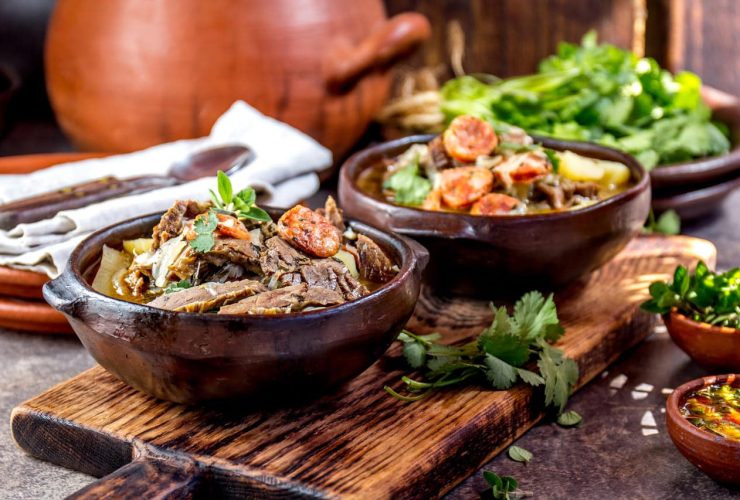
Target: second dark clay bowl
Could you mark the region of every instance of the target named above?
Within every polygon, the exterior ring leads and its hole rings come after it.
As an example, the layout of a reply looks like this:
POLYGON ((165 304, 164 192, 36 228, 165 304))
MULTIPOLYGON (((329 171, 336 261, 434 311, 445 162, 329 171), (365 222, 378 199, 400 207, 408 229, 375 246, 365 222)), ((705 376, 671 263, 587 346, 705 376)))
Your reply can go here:
POLYGON ((363 171, 404 151, 413 144, 427 142, 435 136, 419 135, 387 142, 360 151, 348 159, 340 171, 339 190, 340 204, 348 216, 391 231, 414 238, 429 250, 431 257, 425 278, 435 289, 459 294, 483 296, 504 295, 525 290, 558 288, 582 277, 609 261, 640 231, 650 209, 649 179, 643 168, 633 157, 612 149, 586 143, 566 142, 537 137, 537 142, 556 150, 569 150, 584 156, 621 162, 629 167, 635 184, 624 192, 585 208, 557 213, 514 216, 483 216, 429 211, 392 204, 363 192, 356 182, 363 171))
MULTIPOLYGON (((98 363, 128 384, 155 397, 179 403, 227 400, 249 403, 251 398, 284 400, 320 392, 349 380, 366 369, 384 353, 412 314, 420 289, 421 273, 428 259, 427 251, 415 242, 383 232, 361 223, 350 222, 350 227, 370 237, 385 249, 401 270, 391 281, 372 293, 355 301, 319 310, 281 315, 256 315, 244 316, 173 312, 111 298, 93 290, 90 284, 100 260, 103 245, 118 246, 124 240, 149 235, 162 214, 153 215, 127 221, 94 233, 76 248, 62 274, 44 286, 44 297, 51 306, 63 313, 84 345, 98 363)), ((283 212, 270 210, 273 217, 283 212)))

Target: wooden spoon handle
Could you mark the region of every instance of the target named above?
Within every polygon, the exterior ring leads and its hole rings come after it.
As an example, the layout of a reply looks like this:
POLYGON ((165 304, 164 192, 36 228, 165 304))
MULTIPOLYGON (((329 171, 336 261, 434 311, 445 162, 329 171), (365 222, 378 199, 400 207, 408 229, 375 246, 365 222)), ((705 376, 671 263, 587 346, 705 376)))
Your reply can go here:
POLYGON ((121 196, 172 186, 179 183, 177 179, 160 176, 151 176, 149 177, 139 177, 122 180, 112 177, 107 177, 12 202, 0 205, 0 229, 7 230, 21 223, 29 223, 52 217, 62 210, 74 209, 121 196))
POLYGON ((392 64, 402 57, 408 54, 431 35, 431 27, 427 17, 418 13, 409 12, 399 14, 389 19, 377 30, 372 33, 357 46, 351 49, 338 50, 330 53, 326 78, 327 85, 333 89, 341 89, 352 85, 365 73, 376 68, 392 64))
POLYGON ((203 482, 199 469, 193 464, 182 464, 164 459, 147 457, 137 459, 71 495, 66 498, 77 500, 88 500, 105 498, 118 499, 143 499, 166 498, 188 499, 195 498, 203 482))

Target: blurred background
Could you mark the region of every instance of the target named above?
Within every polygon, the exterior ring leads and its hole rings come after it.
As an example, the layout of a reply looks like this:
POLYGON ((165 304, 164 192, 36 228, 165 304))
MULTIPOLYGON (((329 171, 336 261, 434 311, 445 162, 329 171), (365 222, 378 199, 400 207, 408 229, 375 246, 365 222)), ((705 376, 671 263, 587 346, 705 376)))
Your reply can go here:
MULTIPOLYGON (((578 42, 586 31, 596 29, 601 39, 655 58, 672 72, 687 68, 699 74, 705 83, 736 96, 740 91, 738 70, 740 2, 732 0, 602 0, 595 2, 556 0, 375 0, 353 2, 352 10, 343 2, 312 0, 302 2, 298 13, 294 2, 272 1, 268 13, 258 1, 236 0, 153 2, 136 0, 100 2, 61 0, 46 50, 53 55, 44 72, 44 48, 55 0, 3 0, 0 4, 0 127, 0 155, 67 150, 76 148, 114 151, 135 149, 165 140, 201 135, 235 97, 244 96, 251 104, 310 133, 334 150, 337 161, 352 148, 388 96, 378 75, 355 76, 350 88, 328 97, 313 84, 311 72, 321 72, 322 64, 312 55, 298 54, 290 39, 315 40, 323 47, 334 49, 333 39, 346 39, 348 46, 359 43, 370 28, 381 23, 383 7, 389 16, 408 11, 420 12, 430 20, 432 36, 407 58, 394 54, 396 93, 405 76, 422 68, 441 82, 458 73, 484 72, 503 77, 533 72, 539 60, 555 52, 559 41, 578 42), (233 67, 233 73, 210 72, 216 66, 192 61, 238 57, 253 63, 244 67, 229 59, 221 67, 233 67), (121 128, 116 138, 100 129, 101 120, 140 129, 135 137, 121 128), (349 108, 356 123, 341 125, 345 137, 337 138, 330 121, 347 119, 349 108), (236 32, 245 45, 257 45, 266 58, 258 58, 248 50, 233 46, 236 32), (56 125, 48 97, 49 90, 64 132, 56 125), (258 79, 278 88, 274 93, 255 83, 258 79), (141 127, 131 115, 140 115, 152 127, 141 127), (189 100, 194 88, 203 100, 193 105, 189 100), (150 55, 148 60, 133 60, 136 50, 150 55), (267 59, 284 70, 261 67, 267 59), (301 108, 322 109, 318 118, 301 108), (168 60, 167 72, 157 60, 168 60), (348 100, 364 102, 354 107, 348 100), (194 72, 182 71, 187 64, 194 72)), ((405 42, 414 46, 413 32, 405 42)))

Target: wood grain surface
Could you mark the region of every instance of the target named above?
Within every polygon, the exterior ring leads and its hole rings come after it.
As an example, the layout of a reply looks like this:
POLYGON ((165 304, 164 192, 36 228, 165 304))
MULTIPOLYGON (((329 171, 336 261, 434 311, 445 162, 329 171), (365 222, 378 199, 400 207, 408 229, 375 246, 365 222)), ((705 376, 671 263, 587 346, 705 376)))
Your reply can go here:
MULTIPOLYGON (((114 491, 118 497, 167 496, 167 484, 184 497, 291 496, 365 498, 426 498, 443 494, 541 419, 540 395, 521 385, 504 392, 473 386, 441 392, 417 403, 405 404, 392 399, 381 390, 385 383, 396 385, 403 368, 396 345, 385 357, 343 388, 316 401, 265 408, 225 408, 185 407, 158 401, 132 390, 97 366, 20 405, 13 412, 10 425, 17 444, 36 457, 97 476, 114 473, 86 489, 99 496, 114 491)), ((700 258, 713 265, 717 253, 710 242, 688 237, 638 237, 613 261, 593 274, 589 279, 557 294, 556 300, 566 333, 557 345, 578 362, 581 372, 579 387, 589 381, 620 354, 649 334, 654 318, 637 310, 637 304, 645 298, 648 283, 666 277, 678 263, 690 264, 700 258)), ((486 302, 423 295, 409 327, 420 333, 440 331, 449 342, 475 335, 491 318, 486 302)))

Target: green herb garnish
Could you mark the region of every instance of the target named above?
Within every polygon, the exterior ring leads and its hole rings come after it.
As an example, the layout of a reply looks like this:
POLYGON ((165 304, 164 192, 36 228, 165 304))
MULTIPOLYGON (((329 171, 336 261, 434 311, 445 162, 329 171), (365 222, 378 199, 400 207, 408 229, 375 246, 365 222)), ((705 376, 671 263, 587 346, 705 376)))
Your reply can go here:
POLYGON ((609 44, 598 44, 595 31, 583 36, 581 45, 560 43, 557 54, 542 60, 536 74, 483 82, 471 76, 465 76, 448 81, 442 89, 442 110, 448 119, 467 113, 497 123, 517 125, 532 134, 552 136, 563 139, 595 142, 631 153, 648 169, 658 165, 723 154, 729 151, 730 145, 725 125, 711 122, 711 112, 701 99, 701 79, 689 71, 672 75, 651 58, 639 58, 630 52, 609 44))
POLYGON ((194 221, 193 229, 196 233, 196 237, 190 241, 190 245, 195 251, 203 253, 210 251, 213 247, 215 243, 213 233, 216 229, 218 224, 218 220, 214 211, 210 210, 205 214, 201 214, 196 217, 194 221))
POLYGON ((681 221, 679 215, 674 210, 670 209, 664 212, 656 219, 652 208, 649 213, 648 219, 642 231, 647 234, 658 234, 675 235, 680 233, 681 225, 681 221))
POLYGON ((483 471, 483 477, 491 488, 492 495, 494 499, 510 500, 517 497, 513 494, 518 487, 518 482, 512 476, 500 476, 490 471, 483 471))
POLYGON ((641 305, 642 309, 649 312, 661 314, 666 314, 675 308, 681 313, 694 320, 718 326, 726 326, 732 328, 740 328, 740 268, 735 268, 721 274, 710 271, 704 262, 699 261, 692 275, 685 266, 678 266, 675 270, 672 282, 655 281, 650 285, 649 291, 652 298, 641 305))
POLYGON ((565 357, 562 351, 550 345, 561 337, 564 331, 558 319, 555 305, 551 295, 545 298, 537 291, 526 294, 516 302, 512 316, 505 307, 495 308, 492 303, 493 317, 491 326, 483 330, 476 340, 460 346, 450 346, 436 343, 440 336, 436 334, 420 336, 404 330, 397 339, 402 342, 404 355, 411 368, 421 370, 424 377, 423 382, 405 376, 401 378, 410 394, 402 395, 386 385, 384 389, 391 395, 405 401, 415 401, 440 388, 459 384, 469 379, 487 380, 495 389, 509 389, 518 379, 534 387, 544 385, 545 405, 553 407, 561 413, 578 379, 578 367, 574 360, 565 357), (536 353, 539 373, 522 368, 531 358, 536 353))
POLYGON ((394 192, 394 201, 399 204, 406 205, 417 206, 422 204, 432 188, 431 182, 427 179, 419 174, 418 156, 415 161, 393 173, 383 184, 383 188, 394 192))
POLYGON ((262 222, 268 222, 272 220, 268 213, 256 205, 256 191, 251 187, 247 187, 234 195, 232 185, 228 176, 223 171, 218 171, 217 176, 217 186, 220 197, 215 194, 213 190, 209 190, 213 204, 217 210, 234 216, 241 220, 250 219, 262 222))
POLYGON ((572 427, 580 425, 583 419, 581 415, 571 409, 559 415, 556 421, 559 426, 566 427, 572 427))
POLYGON ((165 288, 164 291, 165 294, 173 293, 179 291, 191 288, 193 286, 189 280, 182 280, 176 283, 172 283, 165 288))
POLYGON ((515 461, 520 462, 527 464, 533 457, 533 454, 529 451, 525 449, 514 445, 509 447, 508 452, 508 457, 515 461))

